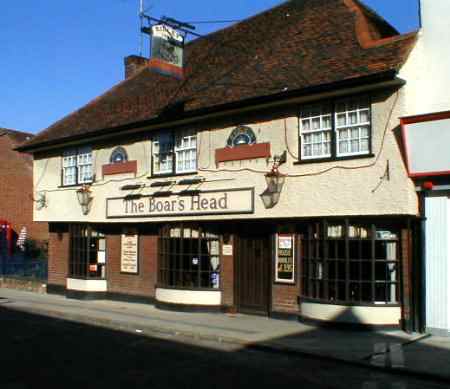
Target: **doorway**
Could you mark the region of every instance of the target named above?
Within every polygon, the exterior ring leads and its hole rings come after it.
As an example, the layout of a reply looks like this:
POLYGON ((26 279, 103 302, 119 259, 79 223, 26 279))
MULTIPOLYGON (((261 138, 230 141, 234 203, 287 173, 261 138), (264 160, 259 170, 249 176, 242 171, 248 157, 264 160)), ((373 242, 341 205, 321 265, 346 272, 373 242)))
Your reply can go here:
POLYGON ((237 256, 237 305, 239 312, 253 314, 268 315, 270 310, 271 286, 271 261, 272 255, 271 233, 251 233, 247 231, 240 234, 238 240, 236 258, 237 256))

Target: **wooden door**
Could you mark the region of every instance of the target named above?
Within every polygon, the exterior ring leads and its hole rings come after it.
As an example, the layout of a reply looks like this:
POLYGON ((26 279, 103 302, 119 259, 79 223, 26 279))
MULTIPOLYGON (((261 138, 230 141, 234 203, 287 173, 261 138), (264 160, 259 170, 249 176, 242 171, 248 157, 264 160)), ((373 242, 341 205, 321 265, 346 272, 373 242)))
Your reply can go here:
POLYGON ((238 283, 237 290, 238 308, 240 312, 269 315, 270 303, 270 281, 271 247, 271 234, 257 235, 248 235, 241 235, 239 239, 237 255, 238 263, 237 279, 238 283))

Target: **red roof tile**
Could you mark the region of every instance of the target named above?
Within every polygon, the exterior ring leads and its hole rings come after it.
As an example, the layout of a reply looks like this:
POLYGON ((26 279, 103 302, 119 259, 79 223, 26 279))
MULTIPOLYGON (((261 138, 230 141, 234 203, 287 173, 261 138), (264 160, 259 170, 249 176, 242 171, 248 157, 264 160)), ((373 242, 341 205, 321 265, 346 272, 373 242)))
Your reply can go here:
POLYGON ((185 48, 185 79, 181 81, 158 74, 145 67, 134 76, 120 83, 82 108, 52 125, 26 144, 25 149, 52 142, 96 133, 117 127, 149 120, 158 116, 166 108, 178 102, 184 102, 184 112, 196 113, 196 111, 251 99, 278 95, 284 91, 294 91, 377 74, 398 69, 405 61, 416 39, 416 34, 399 35, 393 27, 357 0, 292 0, 227 28, 188 43, 185 48))

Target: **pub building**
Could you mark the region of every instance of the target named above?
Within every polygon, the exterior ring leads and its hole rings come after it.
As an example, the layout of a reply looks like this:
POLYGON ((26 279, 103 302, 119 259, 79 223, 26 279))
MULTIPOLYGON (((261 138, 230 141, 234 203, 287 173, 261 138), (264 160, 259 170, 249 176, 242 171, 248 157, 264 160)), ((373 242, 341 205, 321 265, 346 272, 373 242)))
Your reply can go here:
POLYGON ((180 46, 180 33, 171 26, 153 26, 155 44, 151 58, 132 56, 125 58, 126 79, 90 103, 47 128, 20 149, 34 155, 35 193, 45 199, 45 204, 34 212, 35 220, 48 222, 50 227, 48 292, 79 298, 102 298, 147 302, 163 309, 235 312, 363 325, 412 327, 415 300, 411 276, 416 258, 415 230, 418 226, 418 204, 413 182, 408 177, 397 132, 402 114, 404 81, 398 75, 416 41, 416 33, 401 35, 388 22, 358 1, 350 0, 291 0, 227 28, 180 46))

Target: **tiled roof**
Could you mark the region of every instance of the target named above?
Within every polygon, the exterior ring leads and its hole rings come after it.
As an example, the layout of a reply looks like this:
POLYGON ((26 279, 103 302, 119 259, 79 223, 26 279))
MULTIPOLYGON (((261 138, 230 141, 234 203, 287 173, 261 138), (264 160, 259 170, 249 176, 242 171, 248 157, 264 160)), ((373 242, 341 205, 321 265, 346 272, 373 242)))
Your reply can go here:
POLYGON ((262 97, 277 96, 287 91, 303 90, 309 88, 398 70, 405 61, 416 39, 416 34, 399 35, 393 27, 357 0, 292 0, 239 23, 188 43, 185 48, 185 79, 181 80, 161 75, 145 67, 134 76, 120 83, 82 108, 52 125, 26 144, 26 149, 80 136, 86 136, 153 119, 168 107, 180 102, 184 102, 184 113, 194 113, 201 110, 262 97))
POLYGON ((33 138, 33 134, 15 130, 0 127, 0 136, 4 135, 8 135, 15 146, 17 146, 33 138))

